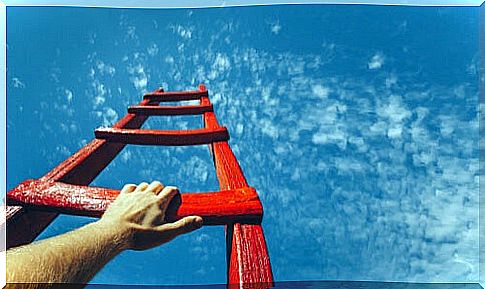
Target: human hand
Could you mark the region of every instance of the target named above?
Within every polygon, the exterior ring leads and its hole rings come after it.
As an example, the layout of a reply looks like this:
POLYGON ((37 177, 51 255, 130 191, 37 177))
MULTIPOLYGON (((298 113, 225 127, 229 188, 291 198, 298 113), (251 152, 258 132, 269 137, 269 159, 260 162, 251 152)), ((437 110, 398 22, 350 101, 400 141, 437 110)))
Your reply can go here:
POLYGON ((143 182, 137 186, 132 184, 125 185, 117 198, 108 208, 98 222, 104 224, 108 224, 108 228, 121 232, 122 249, 144 250, 158 246, 169 241, 182 234, 190 232, 199 228, 202 226, 202 218, 198 216, 192 216, 186 217, 173 223, 165 223, 165 213, 170 202, 179 192, 176 187, 169 186, 165 187, 158 181, 155 181, 150 184, 143 182))

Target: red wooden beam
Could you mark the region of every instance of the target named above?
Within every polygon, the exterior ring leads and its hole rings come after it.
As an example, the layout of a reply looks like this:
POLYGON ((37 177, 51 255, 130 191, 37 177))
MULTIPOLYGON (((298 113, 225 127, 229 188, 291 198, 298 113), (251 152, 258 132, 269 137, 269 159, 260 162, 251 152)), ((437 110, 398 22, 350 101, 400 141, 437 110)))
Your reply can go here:
MULTIPOLYGON (((94 217, 100 217, 119 194, 119 190, 94 187, 72 185, 59 182, 45 182, 37 180, 27 180, 9 192, 7 198, 7 203, 34 208, 40 210, 94 217)), ((180 200, 174 200, 167 212, 167 221, 174 221, 190 215, 197 215, 202 217, 205 225, 221 225, 236 222, 254 224, 260 223, 262 218, 262 207, 255 189, 250 187, 217 192, 195 193, 182 193, 180 200)))
POLYGON ((213 129, 176 130, 173 130, 124 129, 110 128, 100 128, 95 130, 95 136, 99 139, 105 139, 110 142, 129 144, 148 145, 182 146, 189 145, 197 145, 228 140, 229 136, 227 129, 223 127, 213 129))
MULTIPOLYGON (((243 288, 268 288, 272 286, 273 278, 269 256, 263 231, 261 225, 246 225, 235 223, 228 232, 227 238, 229 262, 228 267, 228 284, 245 284, 243 288)), ((213 153, 217 174, 220 184, 221 189, 230 189, 247 186, 247 183, 235 157, 227 142, 213 143, 213 153)))
POLYGON ((232 234, 233 238, 231 243, 232 247, 230 251, 230 260, 228 274, 228 280, 229 288, 260 289, 265 289, 273 287, 273 277, 269 257, 263 231, 261 225, 244 225, 240 223, 233 224, 233 230, 232 234))
MULTIPOLYGON (((228 279, 227 277, 228 288, 269 288, 273 286, 273 276, 266 243, 261 225, 244 225, 236 222, 236 224, 227 226, 226 237, 228 264, 228 279)), ((247 182, 236 158, 227 142, 220 142, 211 144, 211 152, 213 157, 220 188, 222 190, 229 190, 248 186, 247 182)), ((204 115, 204 124, 206 128, 215 128, 219 127, 216 116, 213 112, 206 112, 204 115)), ((200 101, 201 105, 210 103, 208 97, 202 97, 200 101)), ((200 90, 205 91, 205 86, 201 85, 200 90)))
POLYGON ((191 91, 169 92, 165 92, 159 91, 151 93, 145 94, 143 99, 155 102, 165 102, 180 101, 193 100, 197 100, 204 96, 208 95, 207 91, 195 90, 196 91, 191 91))
MULTIPOLYGON (((88 185, 114 158, 126 145, 118 143, 110 143, 104 140, 93 140, 73 155, 61 163, 45 175, 39 180, 46 181, 59 181, 73 184, 84 185, 88 185)), ((7 230, 7 248, 18 246, 32 242, 57 216, 57 213, 45 212, 40 212, 18 206, 7 206, 6 224, 7 230)), ((113 126, 115 127, 134 128, 141 127, 147 116, 139 116, 132 114, 128 114, 113 126)), ((148 105, 150 100, 143 100, 139 105, 148 105)))
POLYGON ((178 106, 130 106, 127 112, 139 115, 193 115, 202 114, 206 112, 213 111, 213 107, 210 103, 209 105, 200 105, 178 106))

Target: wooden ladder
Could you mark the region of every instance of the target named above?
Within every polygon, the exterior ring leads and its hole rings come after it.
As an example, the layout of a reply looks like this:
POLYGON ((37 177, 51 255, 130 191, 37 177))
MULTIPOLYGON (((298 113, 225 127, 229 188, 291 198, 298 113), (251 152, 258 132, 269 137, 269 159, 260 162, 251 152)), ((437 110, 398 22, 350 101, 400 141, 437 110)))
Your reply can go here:
POLYGON ((192 194, 182 192, 180 203, 171 206, 167 212, 167 221, 174 221, 189 215, 200 215, 204 220, 204 225, 222 225, 226 226, 227 283, 229 288, 266 288, 273 287, 273 276, 263 230, 261 224, 263 213, 262 205, 255 189, 249 186, 236 158, 228 144, 229 136, 227 129, 219 125, 205 85, 201 84, 197 91, 165 92, 161 88, 145 95, 139 105, 128 107, 128 114, 110 128, 95 129, 95 139, 86 145, 77 152, 39 179, 25 181, 7 193, 6 223, 7 227, 7 248, 30 243, 61 213, 96 217, 100 217, 108 206, 119 195, 119 190, 87 186, 116 156, 127 144, 177 146, 208 144, 214 163, 221 191, 192 194), (191 130, 157 130, 139 129, 147 118, 156 115, 203 115, 204 128, 191 130), (175 106, 161 106, 161 102, 185 101, 186 100, 199 100, 199 105, 175 106))

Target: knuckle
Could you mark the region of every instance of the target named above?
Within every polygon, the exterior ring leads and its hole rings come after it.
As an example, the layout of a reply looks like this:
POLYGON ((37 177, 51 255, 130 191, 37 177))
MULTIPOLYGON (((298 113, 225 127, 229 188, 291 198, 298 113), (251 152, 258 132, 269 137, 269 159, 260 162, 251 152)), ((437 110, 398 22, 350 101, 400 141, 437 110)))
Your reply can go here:
POLYGON ((125 184, 122 189, 121 191, 124 192, 131 192, 135 190, 136 189, 136 185, 132 184, 125 184))
POLYGON ((160 186, 163 184, 159 181, 153 181, 151 184, 154 186, 160 186))
POLYGON ((171 192, 178 191, 178 188, 174 186, 168 186, 166 187, 165 187, 168 192, 171 192))

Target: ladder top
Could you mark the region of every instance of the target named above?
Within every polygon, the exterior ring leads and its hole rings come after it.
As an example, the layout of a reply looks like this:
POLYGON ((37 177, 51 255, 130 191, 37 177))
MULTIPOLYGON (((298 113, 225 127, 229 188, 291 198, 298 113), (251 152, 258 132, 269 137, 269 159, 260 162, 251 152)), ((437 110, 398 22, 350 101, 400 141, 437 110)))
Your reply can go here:
POLYGON ((144 99, 147 99, 154 102, 169 102, 176 101, 197 100, 203 97, 208 97, 208 91, 195 90, 194 91, 190 91, 168 92, 164 92, 158 91, 150 93, 144 95, 144 99))
POLYGON ((226 127, 217 127, 213 128, 207 128, 188 130, 162 130, 140 129, 101 128, 95 129, 95 136, 99 139, 104 139, 110 142, 129 144, 147 145, 179 146, 209 144, 214 142, 227 141, 229 138, 229 134, 226 127))
POLYGON ((128 109, 128 113, 140 115, 191 115, 202 114, 206 112, 212 112, 213 108, 212 104, 203 104, 199 105, 175 106, 163 106, 149 105, 151 106, 144 105, 130 106, 128 109))

